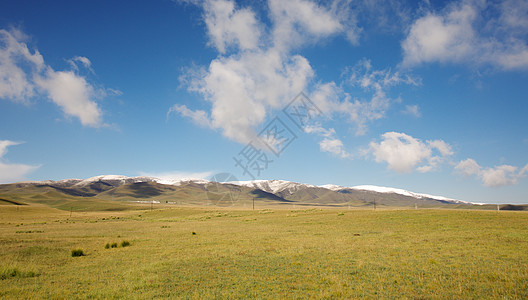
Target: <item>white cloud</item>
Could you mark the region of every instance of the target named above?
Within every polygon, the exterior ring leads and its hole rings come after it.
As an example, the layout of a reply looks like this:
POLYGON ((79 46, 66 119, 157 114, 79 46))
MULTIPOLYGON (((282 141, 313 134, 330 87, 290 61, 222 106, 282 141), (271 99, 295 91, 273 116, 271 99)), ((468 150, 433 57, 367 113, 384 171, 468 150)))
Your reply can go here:
POLYGON ((14 164, 5 162, 3 158, 4 155, 7 154, 7 149, 9 146, 13 146, 21 144, 20 142, 16 142, 8 140, 0 140, 0 183, 10 183, 20 181, 25 179, 26 175, 34 171, 41 166, 36 166, 20 164, 14 164))
POLYGON ((209 128, 213 127, 206 112, 201 110, 197 110, 195 111, 188 109, 186 105, 182 105, 176 104, 171 107, 167 113, 167 119, 172 112, 177 112, 184 117, 190 118, 194 123, 203 127, 209 128))
POLYGON ((517 173, 516 174, 517 167, 512 166, 508 165, 502 165, 494 168, 488 168, 480 171, 480 175, 483 182, 485 186, 492 187, 497 187, 516 184, 519 177, 517 173))
POLYGON ((392 132, 388 132, 382 135, 382 141, 378 143, 371 141, 369 150, 374 156, 376 162, 387 162, 389 168, 397 172, 410 172, 414 169, 420 172, 428 172, 433 170, 449 156, 453 154, 450 146, 443 141, 438 140, 423 142, 404 133, 392 132))
POLYGON ((8 99, 15 102, 28 103, 28 99, 35 95, 34 87, 27 75, 26 72, 21 65, 28 64, 27 68, 29 72, 33 72, 42 68, 43 64, 43 57, 36 51, 32 54, 25 44, 19 41, 26 37, 18 30, 7 31, 2 29, 0 31, 0 98, 8 99))
POLYGON ((42 88, 53 102, 60 107, 66 115, 76 117, 80 120, 82 125, 86 126, 99 127, 102 123, 102 114, 96 102, 93 101, 95 92, 93 87, 83 78, 70 71, 68 72, 54 71, 50 67, 44 77, 37 77, 35 81, 38 87, 42 88))
POLYGON ((475 160, 471 159, 465 159, 467 160, 460 161, 455 168, 455 170, 459 171, 462 175, 466 176, 470 176, 479 174, 481 167, 477 164, 475 160))
POLYGON ((7 153, 7 149, 9 146, 13 146, 21 144, 20 142, 16 142, 8 140, 0 140, 0 158, 1 158, 7 153))
POLYGON ((342 86, 332 82, 314 82, 315 74, 308 60, 304 57, 293 52, 298 48, 308 44, 312 44, 334 35, 359 31, 354 22, 345 20, 340 4, 326 6, 322 3, 304 0, 283 1, 269 0, 268 5, 271 24, 267 25, 260 23, 251 8, 236 7, 233 1, 222 0, 202 2, 210 42, 219 50, 219 56, 211 62, 207 68, 196 67, 187 69, 185 75, 180 77, 180 82, 190 91, 197 92, 212 105, 210 111, 194 111, 186 107, 186 115, 200 124, 207 124, 206 119, 210 121, 210 127, 219 131, 226 137, 234 141, 245 144, 256 139, 256 128, 269 118, 269 113, 282 108, 302 91, 306 91, 315 104, 322 112, 326 118, 331 119, 335 114, 344 117, 357 126, 356 134, 360 135, 366 132, 368 123, 384 117, 393 99, 387 96, 387 90, 395 85, 402 84, 419 85, 420 81, 399 72, 394 72, 389 69, 375 70, 371 67, 369 61, 363 60, 345 74, 347 82, 367 93, 366 99, 358 99, 345 92, 342 86), (250 30, 256 32, 255 40, 250 39, 245 35, 250 30), (236 33, 232 24, 237 16, 244 16, 237 19, 236 33))
POLYGON ((418 118, 421 117, 421 113, 419 109, 418 105, 406 105, 405 110, 402 111, 402 113, 413 116, 418 118))
POLYGON ((77 56, 67 61, 74 70, 78 71, 79 69, 78 65, 76 64, 80 63, 83 67, 87 69, 91 72, 94 73, 93 69, 91 67, 91 62, 88 58, 81 56, 77 56))
POLYGON ((219 58, 212 61, 206 76, 198 80, 199 91, 206 99, 212 103, 211 114, 211 121, 213 128, 220 129, 225 136, 240 143, 247 143, 255 138, 256 134, 254 128, 265 120, 268 110, 277 109, 283 106, 301 91, 305 89, 308 80, 313 76, 313 72, 307 60, 303 57, 297 55, 287 58, 274 51, 263 51, 245 52, 240 55, 227 58, 219 58))
POLYGON ((338 156, 342 158, 348 158, 350 155, 347 153, 341 140, 336 138, 325 138, 319 143, 321 152, 328 152, 338 156))
POLYGON ((425 62, 440 61, 438 62, 455 61, 460 61, 468 56, 473 48, 474 31, 471 24, 475 19, 477 15, 476 8, 468 4, 455 8, 443 15, 429 14, 419 19, 413 24, 407 37, 402 44, 405 55, 403 65, 413 65, 425 62))
POLYGON ((320 149, 322 152, 326 152, 331 153, 341 158, 349 158, 350 154, 346 150, 343 143, 340 139, 336 137, 336 132, 334 128, 326 129, 319 124, 316 125, 306 126, 305 125, 304 130, 306 133, 315 134, 324 137, 319 143, 320 149))
POLYGON ((528 172, 528 164, 517 173, 518 167, 507 165, 502 165, 491 168, 482 168, 474 159, 465 159, 467 160, 460 161, 454 169, 465 176, 475 176, 481 180, 486 187, 499 187, 517 184, 519 179, 525 177, 528 172))
POLYGON ((329 129, 325 129, 318 124, 316 125, 308 125, 303 128, 306 133, 312 133, 317 134, 324 137, 331 137, 335 135, 336 134, 335 129, 331 128, 329 129))
POLYGON ((251 49, 255 49, 259 42, 260 33, 254 13, 248 9, 241 9, 235 10, 235 3, 231 1, 221 0, 209 0, 204 2, 203 6, 205 11, 204 17, 211 43, 217 48, 220 53, 225 53, 228 48, 233 47, 237 47, 243 50, 251 49))
POLYGON ((442 62, 485 64, 490 64, 506 70, 528 68, 528 48, 525 36, 528 20, 528 6, 524 0, 511 0, 498 3, 488 3, 473 1, 462 1, 450 4, 440 13, 430 12, 418 19, 411 25, 408 35, 402 43, 404 53, 403 66, 415 66, 423 63, 442 62), (483 25, 479 16, 484 15, 493 16, 483 25))
MULTIPOLYGON (((222 54, 230 47, 237 51, 230 55, 220 56, 212 61, 204 72, 190 71, 188 76, 183 76, 182 80, 189 90, 200 93, 211 105, 211 110, 208 118, 212 128, 220 130, 225 137, 240 143, 248 143, 256 138, 255 128, 264 122, 269 111, 283 107, 300 92, 306 89, 309 81, 313 78, 314 73, 307 59, 302 56, 290 53, 294 47, 299 46, 308 38, 315 40, 332 34, 340 30, 339 23, 333 18, 328 10, 309 1, 269 1, 271 18, 273 21, 272 28, 267 31, 263 24, 257 22, 253 12, 248 8, 236 8, 233 1, 208 1, 203 4, 205 12, 205 24, 222 23, 220 27, 207 26, 210 40, 222 54), (248 39, 246 32, 257 33, 254 40, 248 39), (268 46, 261 45, 261 41, 266 41, 268 46)), ((207 113, 198 111, 200 115, 207 116, 207 113)))
POLYGON ((311 1, 297 0, 284 1, 280 0, 269 0, 268 3, 270 11, 271 17, 274 23, 273 34, 273 40, 274 46, 278 49, 286 50, 304 43, 308 41, 312 41, 340 32, 344 29, 338 18, 329 10, 311 1))
POLYGON ((367 123, 384 117, 391 104, 394 100, 387 96, 387 90, 392 87, 401 84, 416 85, 420 85, 421 81, 408 75, 402 74, 398 71, 394 72, 389 69, 377 70, 373 69, 370 60, 363 59, 358 64, 346 71, 345 75, 352 86, 360 88, 366 92, 370 92, 371 96, 370 100, 365 100, 353 99, 349 96, 345 95, 344 100, 336 106, 336 111, 345 114, 349 117, 349 121, 356 123, 357 127, 356 134, 361 135, 365 134, 367 129, 367 123))
MULTIPOLYGON (((25 43, 25 34, 15 29, 8 31, 1 29, 0 34, 0 98, 8 99, 15 102, 28 103, 31 98, 40 95, 47 95, 51 101, 61 108, 65 115, 78 118, 83 126, 99 127, 103 125, 102 113, 95 99, 111 94, 121 94, 116 90, 96 88, 83 77, 71 71, 56 71, 44 63, 44 59, 36 49, 32 54, 25 43)), ((77 56, 68 61, 74 70, 78 70, 77 63, 81 64, 92 72, 90 60, 85 57, 77 56)))

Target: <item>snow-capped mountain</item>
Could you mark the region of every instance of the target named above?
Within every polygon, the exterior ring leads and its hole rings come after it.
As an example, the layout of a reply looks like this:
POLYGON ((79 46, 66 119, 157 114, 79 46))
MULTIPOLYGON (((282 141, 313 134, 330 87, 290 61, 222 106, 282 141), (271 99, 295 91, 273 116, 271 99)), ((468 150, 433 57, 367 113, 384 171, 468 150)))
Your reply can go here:
POLYGON ((231 182, 234 184, 262 190, 266 192, 275 194, 277 193, 284 192, 293 193, 301 189, 309 187, 317 187, 312 185, 293 182, 281 180, 255 180, 251 181, 245 181, 231 182))
MULTIPOLYGON (((360 185, 358 186, 349 187, 351 189, 369 191, 380 193, 393 193, 411 197, 419 199, 424 199, 424 198, 450 202, 457 203, 471 203, 464 201, 443 197, 444 196, 436 196, 427 194, 417 193, 411 192, 406 190, 394 188, 369 185, 360 185)), ((342 188, 337 190, 338 191, 347 188, 342 188)))
POLYGON ((84 179, 66 179, 55 181, 51 180, 39 181, 27 181, 17 183, 27 185, 31 184, 50 185, 61 187, 85 187, 98 182, 104 183, 113 186, 120 186, 125 184, 145 182, 152 182, 167 185, 179 186, 186 183, 206 184, 211 182, 205 179, 193 178, 171 179, 143 176, 130 177, 121 175, 100 175, 84 179))
POLYGON ((321 188, 330 190, 336 192, 347 190, 351 190, 366 191, 378 193, 392 193, 418 199, 431 199, 454 203, 461 203, 472 204, 472 203, 440 196, 418 193, 396 188, 368 185, 362 185, 349 187, 345 187, 332 184, 321 185, 319 186, 281 180, 255 180, 251 181, 243 181, 235 182, 235 184, 252 188, 257 188, 266 192, 276 194, 285 192, 289 194, 292 194, 302 189, 309 188, 321 188))
MULTIPOLYGON (((361 193, 365 197, 366 193, 371 193, 371 197, 379 197, 379 194, 396 195, 418 199, 426 199, 439 201, 444 203, 463 204, 475 204, 469 202, 448 198, 447 197, 418 193, 396 188, 368 185, 363 185, 347 187, 330 184, 322 185, 318 186, 282 180, 255 180, 251 181, 223 182, 220 183, 225 184, 236 185, 254 190, 258 189, 267 193, 273 194, 284 199, 310 199, 325 197, 335 199, 342 197, 346 194, 361 193)), ((208 180, 195 178, 174 179, 160 178, 145 176, 130 177, 119 175, 101 175, 85 179, 68 179, 56 181, 49 180, 37 182, 22 182, 17 184, 22 185, 45 185, 60 188, 80 189, 93 188, 97 190, 106 190, 113 187, 118 187, 122 185, 140 183, 151 183, 179 187, 191 184, 207 189, 207 185, 212 182, 208 180)))
MULTIPOLYGON (((96 182, 101 182, 109 184, 113 186, 117 186, 130 183, 145 182, 155 182, 155 178, 143 176, 134 177, 130 177, 119 175, 101 175, 82 180, 73 185, 79 187, 87 186, 96 182)), ((58 182, 63 182, 62 180, 58 182)))

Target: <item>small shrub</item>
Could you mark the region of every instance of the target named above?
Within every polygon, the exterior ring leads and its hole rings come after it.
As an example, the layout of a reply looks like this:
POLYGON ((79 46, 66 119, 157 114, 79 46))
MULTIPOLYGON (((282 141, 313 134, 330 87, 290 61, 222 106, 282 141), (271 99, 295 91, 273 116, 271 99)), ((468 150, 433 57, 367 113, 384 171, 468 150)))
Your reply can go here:
POLYGON ((110 247, 110 243, 106 243, 105 248, 105 249, 109 249, 110 247))
POLYGON ((83 251, 83 249, 72 249, 71 252, 71 256, 74 257, 84 256, 85 255, 83 251))
POLYGON ((128 241, 122 241, 121 244, 122 247, 126 247, 130 245, 130 242, 128 241))
POLYGON ((116 244, 115 242, 111 244, 111 248, 117 248, 118 244, 117 246, 117 242, 116 244))
POLYGON ((26 271, 26 272, 18 270, 17 268, 7 268, 0 270, 0 280, 4 280, 15 277, 24 278, 34 277, 38 276, 38 274, 32 271, 26 271))
POLYGON ((192 235, 196 235, 196 231, 195 233, 193 230, 192 235))
POLYGON ((3 272, 0 273, 0 280, 4 280, 6 279, 15 277, 20 274, 20 271, 18 269, 14 268, 10 269, 6 269, 1 271, 3 272))

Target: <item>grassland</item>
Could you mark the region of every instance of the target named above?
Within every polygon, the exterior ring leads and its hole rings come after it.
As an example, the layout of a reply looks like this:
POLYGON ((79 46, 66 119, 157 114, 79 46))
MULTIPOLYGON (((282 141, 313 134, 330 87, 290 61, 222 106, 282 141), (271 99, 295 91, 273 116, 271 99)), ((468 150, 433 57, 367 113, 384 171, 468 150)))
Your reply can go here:
POLYGON ((528 299, 528 212, 455 210, 360 210, 312 209, 302 210, 280 209, 257 210, 171 207, 163 209, 104 212, 71 212, 37 205, 0 205, 0 298, 14 299, 31 298, 69 299, 74 298, 140 298, 147 299, 163 297, 198 298, 423 298, 495 298, 528 299), (83 249, 84 256, 72 257, 71 249, 83 249), (122 248, 123 240, 131 243, 122 248), (104 247, 115 242, 117 247, 104 247))

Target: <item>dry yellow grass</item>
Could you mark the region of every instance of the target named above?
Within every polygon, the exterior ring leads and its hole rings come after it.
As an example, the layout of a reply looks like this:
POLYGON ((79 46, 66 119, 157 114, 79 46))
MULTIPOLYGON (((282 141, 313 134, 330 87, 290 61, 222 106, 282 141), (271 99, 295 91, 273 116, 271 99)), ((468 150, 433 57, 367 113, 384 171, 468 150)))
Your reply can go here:
POLYGON ((528 298, 528 212, 459 211, 453 210, 293 210, 258 210, 195 208, 177 208, 148 211, 98 212, 67 212, 40 206, 0 206, 0 269, 5 278, 0 281, 0 297, 13 299, 30 298, 137 298, 172 297, 195 298, 350 298, 354 297, 413 298, 528 298), (72 257, 70 250, 82 248, 86 256, 72 257), (106 243, 117 243, 119 247, 105 249, 106 243), (130 241, 130 246, 121 247, 121 241, 130 241))

